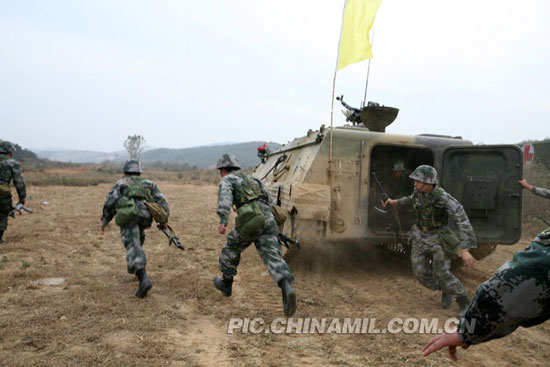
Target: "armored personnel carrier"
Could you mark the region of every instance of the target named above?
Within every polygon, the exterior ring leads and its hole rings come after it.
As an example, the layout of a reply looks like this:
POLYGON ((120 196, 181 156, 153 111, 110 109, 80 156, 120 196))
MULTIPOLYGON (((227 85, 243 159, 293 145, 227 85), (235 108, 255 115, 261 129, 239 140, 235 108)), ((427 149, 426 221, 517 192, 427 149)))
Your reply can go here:
POLYGON ((410 194, 414 188, 410 179, 392 192, 395 168, 402 170, 405 177, 420 164, 434 165, 438 172, 440 185, 462 203, 475 231, 479 248, 472 253, 479 259, 492 252, 498 244, 515 244, 521 237, 522 192, 518 181, 522 176, 522 151, 516 145, 476 145, 460 137, 433 135, 421 135, 413 136, 385 133, 385 129, 397 117, 398 109, 369 102, 363 109, 354 109, 343 103, 348 110, 344 112, 350 124, 332 129, 322 126, 317 130, 313 130, 270 153, 254 171, 254 175, 262 179, 279 205, 286 210, 287 219, 284 223, 284 233, 296 238, 305 246, 323 245, 328 242, 344 246, 348 243, 379 245, 405 253, 410 247, 407 232, 414 223, 413 210, 400 209, 394 212, 380 205, 383 193, 395 199, 410 194))

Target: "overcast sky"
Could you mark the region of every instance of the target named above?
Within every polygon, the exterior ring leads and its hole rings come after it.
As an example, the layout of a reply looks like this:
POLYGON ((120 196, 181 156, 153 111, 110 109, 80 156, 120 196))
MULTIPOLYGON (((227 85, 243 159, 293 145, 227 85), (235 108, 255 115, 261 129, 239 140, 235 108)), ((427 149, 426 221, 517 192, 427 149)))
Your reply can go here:
MULTIPOLYGON (((284 143, 324 124, 329 125, 332 88, 344 0, 204 0, 200 1, 34 0, 0 0, 0 139, 10 140, 30 149, 58 148, 112 151, 123 149, 122 143, 129 134, 142 134, 150 147, 180 148, 223 142, 266 140, 284 143)), ((550 0, 382 0, 374 25, 374 40, 367 99, 400 109, 399 116, 387 132, 409 134, 432 133, 462 136, 477 143, 516 143, 523 140, 550 138, 550 45, 550 0)), ((347 102, 358 107, 363 99, 368 62, 364 61, 339 70, 336 81, 336 95, 344 95, 347 102)), ((334 119, 336 127, 346 122, 336 101, 334 119)))

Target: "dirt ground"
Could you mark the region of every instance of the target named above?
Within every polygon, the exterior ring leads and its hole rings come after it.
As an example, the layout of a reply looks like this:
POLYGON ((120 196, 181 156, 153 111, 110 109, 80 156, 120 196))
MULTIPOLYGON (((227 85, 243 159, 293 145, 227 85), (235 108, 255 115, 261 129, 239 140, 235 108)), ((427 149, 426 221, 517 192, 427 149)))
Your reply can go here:
MULTIPOLYGON (((217 187, 213 185, 186 185, 176 182, 157 182, 167 197, 172 209, 171 221, 186 248, 183 252, 167 245, 167 239, 155 228, 148 230, 145 246, 153 288, 146 299, 138 300, 134 295, 138 282, 126 272, 125 254, 118 229, 113 223, 105 234, 101 234, 99 221, 103 200, 111 185, 88 187, 29 187, 34 213, 10 219, 6 235, 7 243, 0 246, 0 364, 7 366, 165 366, 292 366, 296 365, 391 366, 401 365, 424 366, 548 366, 550 355, 550 325, 546 323, 529 329, 520 329, 508 337, 459 351, 459 363, 451 362, 443 351, 424 359, 420 354, 422 346, 433 336, 419 333, 373 334, 277 334, 227 333, 230 317, 261 318, 267 323, 283 316, 279 289, 270 278, 254 248, 244 252, 234 285, 233 296, 227 299, 212 287, 212 277, 218 274, 217 258, 225 238, 217 233, 216 198, 217 187), (58 286, 36 285, 32 281, 54 277, 68 278, 66 282, 58 286)), ((394 318, 432 317, 445 320, 454 316, 457 306, 449 310, 439 309, 439 294, 425 289, 414 279, 407 259, 385 252, 348 249, 317 255, 314 263, 293 256, 290 264, 296 278, 298 309, 294 318, 375 318, 379 330, 394 318)), ((515 246, 499 246, 494 254, 480 262, 476 269, 461 269, 456 272, 470 294, 517 250, 522 249, 534 234, 530 232, 515 246)))

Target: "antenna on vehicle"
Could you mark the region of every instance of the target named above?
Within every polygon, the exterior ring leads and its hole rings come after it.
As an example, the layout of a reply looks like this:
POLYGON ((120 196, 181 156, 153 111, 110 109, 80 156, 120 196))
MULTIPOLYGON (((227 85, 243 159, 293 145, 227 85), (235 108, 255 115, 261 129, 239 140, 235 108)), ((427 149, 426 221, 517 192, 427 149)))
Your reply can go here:
MULTIPOLYGON (((371 58, 369 58, 368 61, 367 76, 363 102, 362 101, 361 108, 364 107, 365 107, 365 105, 367 93, 368 84, 370 71, 371 58)), ((374 39, 374 26, 372 29, 372 33, 371 46, 372 47, 374 39)))

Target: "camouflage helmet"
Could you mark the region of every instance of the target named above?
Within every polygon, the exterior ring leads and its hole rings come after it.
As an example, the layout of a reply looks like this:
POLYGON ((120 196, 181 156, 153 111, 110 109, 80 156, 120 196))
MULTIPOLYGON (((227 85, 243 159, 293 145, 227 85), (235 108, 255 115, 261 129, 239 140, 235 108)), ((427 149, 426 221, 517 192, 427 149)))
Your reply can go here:
POLYGON ((396 171, 403 171, 405 170, 405 166, 403 161, 399 159, 394 162, 393 169, 391 170, 396 171))
POLYGON ((431 166, 427 165, 419 165, 409 176, 410 178, 427 184, 438 184, 437 170, 431 166))
POLYGON ((140 173, 144 172, 142 170, 140 161, 135 159, 130 159, 125 162, 123 170, 124 173, 140 173))
POLYGON ((226 168, 240 169, 241 167, 236 157, 232 154, 228 154, 226 153, 221 156, 218 161, 216 167, 218 169, 226 168))
POLYGON ((0 141, 0 154, 5 154, 14 153, 16 149, 15 147, 11 142, 7 141, 0 141))

